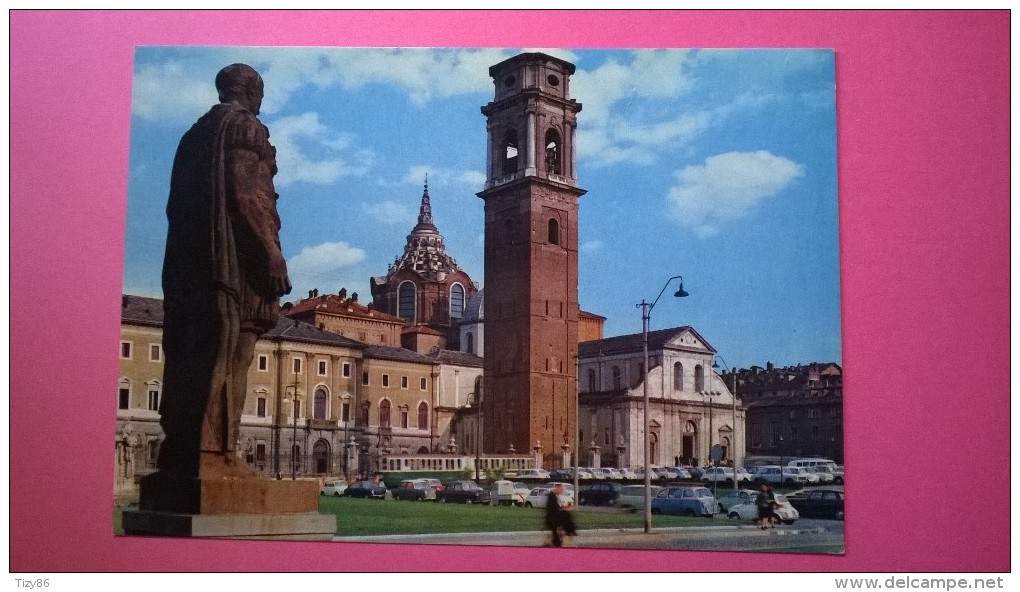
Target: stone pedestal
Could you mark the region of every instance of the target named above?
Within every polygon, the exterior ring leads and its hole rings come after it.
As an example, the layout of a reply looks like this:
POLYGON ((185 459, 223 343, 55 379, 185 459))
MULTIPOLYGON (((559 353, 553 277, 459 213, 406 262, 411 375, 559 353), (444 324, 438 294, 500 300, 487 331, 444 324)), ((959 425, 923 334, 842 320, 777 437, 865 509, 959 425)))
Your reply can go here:
POLYGON ((165 536, 312 540, 331 540, 336 530, 336 516, 318 514, 319 487, 316 481, 266 480, 253 475, 214 474, 210 471, 196 478, 158 472, 141 479, 139 509, 122 514, 125 534, 165 536))
POLYGON ((179 514, 138 510, 124 512, 122 522, 125 534, 174 537, 289 540, 327 541, 332 539, 336 532, 336 516, 315 513, 215 514, 179 514))

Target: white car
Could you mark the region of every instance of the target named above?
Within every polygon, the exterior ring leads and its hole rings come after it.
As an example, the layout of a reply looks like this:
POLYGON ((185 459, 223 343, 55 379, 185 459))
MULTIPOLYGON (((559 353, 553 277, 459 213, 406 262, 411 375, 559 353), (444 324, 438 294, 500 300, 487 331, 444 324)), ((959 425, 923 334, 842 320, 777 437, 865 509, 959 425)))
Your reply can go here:
POLYGON ((819 475, 808 470, 808 468, 802 467, 788 467, 784 468, 784 472, 788 470, 793 473, 802 475, 806 478, 806 482, 810 484, 817 484, 821 481, 819 475))
POLYGON ((324 483, 324 486, 320 492, 320 495, 327 496, 343 496, 348 486, 347 482, 342 480, 335 480, 324 483))
POLYGON ((778 465, 763 465, 756 468, 753 477, 756 482, 762 482, 778 484, 804 484, 809 482, 807 474, 796 467, 781 467, 778 465))
POLYGON ((525 469, 518 471, 517 478, 524 479, 550 479, 550 475, 549 471, 542 469, 525 469))
POLYGON ((638 473, 634 470, 630 468, 621 468, 620 471, 622 475, 622 478, 630 480, 639 479, 638 473))
MULTIPOLYGON (((756 501, 759 494, 756 492, 751 495, 749 500, 730 506, 726 511, 728 517, 732 519, 749 520, 758 520, 758 512, 756 501)), ((785 496, 777 494, 775 497, 776 502, 775 511, 776 514, 785 525, 793 524, 800 516, 798 511, 793 507, 785 496)))
POLYGON ((701 478, 706 483, 710 483, 714 482, 721 483, 727 483, 732 484, 734 479, 733 469, 729 467, 715 467, 706 469, 701 478))
MULTIPOLYGON (((551 488, 547 487, 533 488, 525 499, 524 506, 527 507, 545 508, 551 488)), ((565 490, 563 494, 557 497, 561 506, 566 506, 573 505, 573 497, 572 493, 565 490)))
POLYGON ((620 470, 610 467, 602 467, 594 470, 602 473, 603 478, 608 479, 622 479, 624 478, 620 470))
POLYGON ((833 474, 820 467, 803 467, 808 473, 817 475, 819 484, 832 484, 835 478, 833 474))

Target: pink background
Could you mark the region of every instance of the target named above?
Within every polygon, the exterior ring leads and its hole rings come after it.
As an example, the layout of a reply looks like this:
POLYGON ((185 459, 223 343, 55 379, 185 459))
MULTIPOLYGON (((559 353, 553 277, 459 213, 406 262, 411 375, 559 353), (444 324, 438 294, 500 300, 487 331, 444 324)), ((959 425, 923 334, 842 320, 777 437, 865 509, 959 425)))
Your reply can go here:
POLYGON ((11 152, 11 416, 10 567, 12 571, 473 570, 475 565, 497 570, 1009 571, 1009 170, 1009 114, 1010 33, 1008 12, 498 12, 253 12, 15 12, 10 16, 11 152), (816 47, 836 49, 839 120, 840 209, 844 338, 846 463, 851 473, 845 556, 579 550, 567 566, 542 549, 424 547, 392 553, 370 545, 175 540, 116 538, 111 534, 114 408, 127 175, 133 47, 152 44, 204 45, 600 47, 816 47))

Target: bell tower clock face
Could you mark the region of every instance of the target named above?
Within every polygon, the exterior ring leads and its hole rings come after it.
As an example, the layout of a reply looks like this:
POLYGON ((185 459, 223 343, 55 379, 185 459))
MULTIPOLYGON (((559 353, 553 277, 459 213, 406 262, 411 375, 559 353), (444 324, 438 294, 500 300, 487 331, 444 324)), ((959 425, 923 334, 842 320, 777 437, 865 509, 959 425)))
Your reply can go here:
MULTIPOLYGON (((486 181, 484 190, 478 194, 485 202, 485 259, 486 315, 485 398, 494 409, 519 409, 512 428, 495 413, 485 414, 486 450, 532 450, 538 441, 562 443, 564 447, 572 447, 576 413, 575 382, 578 326, 577 251, 577 218, 579 198, 586 192, 577 185, 574 142, 577 117, 582 105, 569 97, 569 81, 575 65, 542 53, 524 53, 492 66, 489 71, 494 83, 494 100, 480 109, 487 120, 486 181)), ((549 448, 543 451, 550 463, 570 450, 549 448)))

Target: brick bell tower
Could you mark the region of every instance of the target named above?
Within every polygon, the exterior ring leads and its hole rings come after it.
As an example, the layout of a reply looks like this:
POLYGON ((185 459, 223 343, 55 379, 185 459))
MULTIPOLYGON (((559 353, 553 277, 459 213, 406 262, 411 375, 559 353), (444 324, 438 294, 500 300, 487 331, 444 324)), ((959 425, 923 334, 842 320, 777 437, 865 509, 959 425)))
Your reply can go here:
POLYGON ((540 444, 546 467, 560 466, 565 445, 573 454, 576 417, 576 361, 578 338, 578 202, 585 191, 577 187, 574 142, 579 103, 569 98, 569 82, 575 65, 542 53, 523 53, 489 68, 495 87, 495 99, 480 109, 487 119, 487 182, 478 196, 485 201, 485 354, 482 404, 485 453, 530 453, 540 444))

